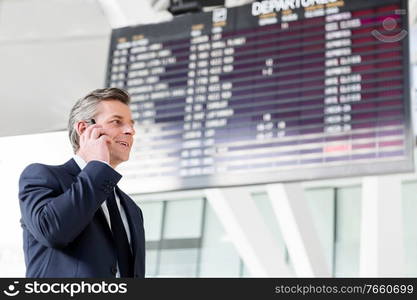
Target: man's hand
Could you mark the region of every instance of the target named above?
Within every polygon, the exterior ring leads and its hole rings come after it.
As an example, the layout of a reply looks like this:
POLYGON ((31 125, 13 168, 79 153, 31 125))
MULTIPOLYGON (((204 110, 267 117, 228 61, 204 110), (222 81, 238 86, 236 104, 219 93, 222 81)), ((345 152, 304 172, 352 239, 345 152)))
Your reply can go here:
POLYGON ((82 159, 87 163, 92 160, 98 160, 110 163, 110 155, 109 146, 112 142, 112 139, 106 135, 106 130, 100 125, 95 124, 87 127, 84 131, 80 136, 80 142, 79 140, 80 147, 77 153, 82 159))

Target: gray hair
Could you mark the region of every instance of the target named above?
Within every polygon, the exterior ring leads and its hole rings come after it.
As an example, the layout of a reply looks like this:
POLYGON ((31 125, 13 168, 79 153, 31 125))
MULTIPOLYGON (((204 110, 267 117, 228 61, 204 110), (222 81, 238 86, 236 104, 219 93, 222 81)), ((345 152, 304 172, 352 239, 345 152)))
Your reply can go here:
POLYGON ((75 154, 79 148, 79 136, 76 130, 75 126, 78 122, 83 121, 89 121, 95 117, 97 106, 101 101, 116 100, 128 105, 130 104, 130 98, 129 94, 125 91, 121 89, 115 88, 106 88, 102 89, 97 89, 93 91, 84 97, 78 100, 72 108, 69 117, 68 125, 69 137, 71 143, 75 154))

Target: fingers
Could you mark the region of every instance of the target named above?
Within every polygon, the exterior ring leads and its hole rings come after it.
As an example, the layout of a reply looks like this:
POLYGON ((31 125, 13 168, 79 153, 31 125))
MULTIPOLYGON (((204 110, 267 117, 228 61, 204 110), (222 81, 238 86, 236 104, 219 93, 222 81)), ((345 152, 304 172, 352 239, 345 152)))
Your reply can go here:
POLYGON ((93 125, 91 125, 86 128, 82 135, 84 138, 85 139, 97 139, 101 136, 106 134, 106 130, 101 127, 103 126, 95 124, 93 125))
POLYGON ((80 134, 80 138, 79 149, 77 153, 87 162, 94 160, 101 160, 109 163, 110 159, 110 144, 113 142, 110 136, 106 134, 110 131, 107 128, 106 130, 100 125, 94 124, 86 126, 86 121, 83 125, 81 121, 77 126, 82 129, 82 134, 80 134))
POLYGON ((93 130, 102 127, 96 124, 93 125, 91 125, 87 126, 86 130, 84 132, 86 138, 90 139, 92 135, 93 130))
POLYGON ((97 139, 101 137, 99 136, 105 135, 105 131, 106 132, 103 128, 93 128, 90 134, 90 138, 93 139, 97 139))
POLYGON ((106 142, 107 145, 110 145, 112 142, 112 140, 109 136, 105 135, 101 135, 98 139, 106 142))

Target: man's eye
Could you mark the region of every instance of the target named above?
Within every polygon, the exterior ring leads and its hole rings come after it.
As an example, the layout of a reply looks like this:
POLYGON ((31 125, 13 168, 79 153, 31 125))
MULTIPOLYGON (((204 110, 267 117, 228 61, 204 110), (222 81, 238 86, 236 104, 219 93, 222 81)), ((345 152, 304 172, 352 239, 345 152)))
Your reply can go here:
POLYGON ((111 121, 112 123, 116 124, 120 124, 120 120, 115 120, 111 121))

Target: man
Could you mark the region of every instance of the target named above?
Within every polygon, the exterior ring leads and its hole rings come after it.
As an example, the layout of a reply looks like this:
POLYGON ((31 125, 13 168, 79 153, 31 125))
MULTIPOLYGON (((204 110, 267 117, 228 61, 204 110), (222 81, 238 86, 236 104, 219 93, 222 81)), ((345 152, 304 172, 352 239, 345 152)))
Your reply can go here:
POLYGON ((71 110, 68 126, 70 140, 74 150, 75 156, 63 165, 51 166, 40 164, 31 164, 22 172, 19 183, 19 195, 22 220, 24 249, 27 277, 144 277, 145 269, 145 245, 142 212, 132 199, 118 188, 117 184, 122 176, 114 169, 121 163, 128 160, 135 132, 131 112, 128 105, 130 101, 129 95, 124 91, 116 88, 108 88, 95 90, 77 102, 71 110))

